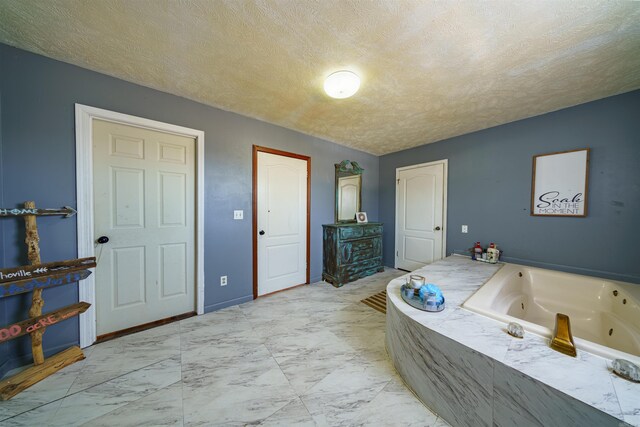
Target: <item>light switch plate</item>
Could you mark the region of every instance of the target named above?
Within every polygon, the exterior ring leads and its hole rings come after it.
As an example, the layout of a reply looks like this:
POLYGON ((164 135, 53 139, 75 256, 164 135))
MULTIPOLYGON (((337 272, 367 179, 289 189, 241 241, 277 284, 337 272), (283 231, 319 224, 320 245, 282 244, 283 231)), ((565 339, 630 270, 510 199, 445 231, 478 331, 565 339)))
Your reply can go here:
POLYGON ((234 218, 235 220, 239 220, 243 219, 243 210, 234 210, 234 218))

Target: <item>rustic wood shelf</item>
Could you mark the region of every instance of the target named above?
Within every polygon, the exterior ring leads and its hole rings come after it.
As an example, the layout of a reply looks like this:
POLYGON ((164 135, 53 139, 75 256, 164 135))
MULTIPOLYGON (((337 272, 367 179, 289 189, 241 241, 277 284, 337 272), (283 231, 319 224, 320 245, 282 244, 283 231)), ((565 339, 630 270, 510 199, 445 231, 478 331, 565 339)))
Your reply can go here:
POLYGON ((45 360, 42 342, 42 337, 48 327, 84 312, 90 307, 90 303, 80 302, 42 315, 43 302, 42 293, 44 288, 75 283, 89 276, 91 272, 86 268, 96 267, 95 257, 41 264, 39 241, 36 217, 41 216, 61 215, 67 218, 73 216, 76 212, 73 208, 67 207, 60 209, 37 209, 33 200, 24 203, 24 209, 10 209, 0 208, 0 218, 23 217, 25 222, 27 253, 30 265, 0 270, 0 298, 7 297, 32 291, 32 303, 28 313, 29 318, 0 328, 0 344, 27 334, 31 336, 33 362, 32 366, 17 374, 0 382, 0 400, 7 400, 24 390, 65 367, 85 358, 81 348, 73 346, 45 360))

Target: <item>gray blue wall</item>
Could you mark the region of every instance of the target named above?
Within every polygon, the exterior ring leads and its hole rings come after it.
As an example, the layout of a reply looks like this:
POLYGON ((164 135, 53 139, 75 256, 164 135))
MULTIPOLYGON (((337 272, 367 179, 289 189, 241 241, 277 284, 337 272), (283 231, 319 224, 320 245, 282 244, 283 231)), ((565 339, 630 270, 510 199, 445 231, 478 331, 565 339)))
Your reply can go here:
MULTIPOLYGON (((311 260, 311 280, 320 280, 322 257, 322 224, 334 222, 334 164, 344 159, 356 160, 365 170, 363 177, 363 206, 372 220, 378 220, 378 161, 377 157, 236 114, 227 112, 0 44, 0 207, 16 207, 31 199, 40 207, 75 206, 75 139, 74 104, 79 103, 205 131, 205 309, 209 311, 252 299, 251 172, 253 144, 309 155, 312 159, 311 260), (244 221, 233 221, 233 209, 244 209, 244 221), (221 289, 218 282, 221 275, 228 275, 229 285, 221 289)), ((76 258, 76 220, 48 217, 38 219, 43 262, 76 258)), ((22 221, 5 219, 0 221, 0 268, 27 264, 22 221)), ((49 328, 44 336, 45 353, 55 353, 78 341, 78 319, 74 318, 49 328)), ((0 375, 10 367, 29 361, 30 345, 27 337, 0 345, 0 375)), ((30 302, 30 295, 0 299, 0 321, 2 325, 25 318, 30 302)), ((66 286, 44 291, 45 312, 76 302, 78 298, 77 287, 66 286)))
POLYGON ((380 220, 386 224, 384 240, 385 265, 394 265, 395 184, 395 168, 448 158, 449 171, 448 178, 447 252, 463 252, 478 240, 485 245, 494 241, 504 252, 507 260, 516 262, 640 283, 640 90, 616 96, 380 157, 380 220), (588 213, 587 218, 530 217, 532 162, 533 155, 590 147, 590 157, 588 213), (469 225, 469 234, 461 234, 462 224, 469 225))

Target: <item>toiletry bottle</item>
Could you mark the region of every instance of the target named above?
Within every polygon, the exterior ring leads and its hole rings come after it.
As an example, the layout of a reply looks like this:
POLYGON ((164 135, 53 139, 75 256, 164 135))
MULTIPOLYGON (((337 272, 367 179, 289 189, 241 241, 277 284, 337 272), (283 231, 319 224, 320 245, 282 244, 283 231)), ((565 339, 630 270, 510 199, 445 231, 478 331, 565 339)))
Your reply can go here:
POLYGON ((492 242, 487 250, 487 257, 488 261, 492 263, 496 263, 498 261, 499 253, 499 252, 494 243, 493 244, 492 242))
POLYGON ((474 249, 474 259, 481 259, 482 257, 482 253, 483 251, 480 242, 478 242, 480 241, 476 242, 474 249))

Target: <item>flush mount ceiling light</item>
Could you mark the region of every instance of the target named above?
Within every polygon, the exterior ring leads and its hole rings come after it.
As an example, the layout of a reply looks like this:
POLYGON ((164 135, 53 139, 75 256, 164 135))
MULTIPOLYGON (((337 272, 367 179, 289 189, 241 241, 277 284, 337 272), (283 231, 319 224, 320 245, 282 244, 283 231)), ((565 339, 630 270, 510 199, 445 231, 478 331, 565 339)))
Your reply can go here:
POLYGON ((354 72, 343 70, 342 71, 338 71, 331 74, 326 78, 324 85, 324 90, 330 97, 340 99, 351 97, 353 95, 358 91, 360 84, 360 78, 354 72))

